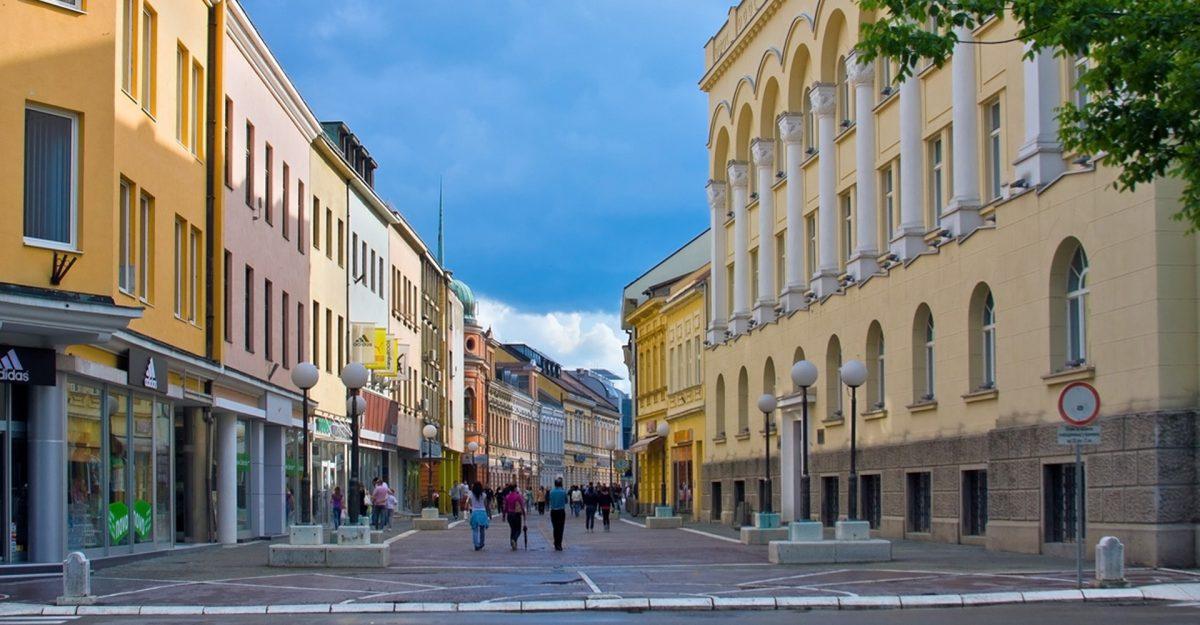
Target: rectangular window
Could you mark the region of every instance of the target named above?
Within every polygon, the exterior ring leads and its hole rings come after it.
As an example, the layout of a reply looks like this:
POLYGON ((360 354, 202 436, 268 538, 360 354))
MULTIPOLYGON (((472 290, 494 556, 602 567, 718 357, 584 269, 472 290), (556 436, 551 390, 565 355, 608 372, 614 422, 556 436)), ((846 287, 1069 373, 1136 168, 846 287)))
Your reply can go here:
POLYGON ((130 183, 122 178, 120 182, 118 237, 119 241, 118 278, 120 290, 129 294, 133 292, 134 273, 132 235, 132 188, 130 183))
POLYGON ((122 89, 132 97, 135 72, 134 52, 136 48, 135 5, 137 0, 124 0, 122 15, 122 32, 123 36, 122 55, 122 89))
POLYGON ((320 250, 320 245, 321 239, 320 235, 321 229, 321 221, 320 200, 314 195, 312 202, 312 244, 314 249, 320 250))
POLYGON ((842 225, 841 240, 842 249, 843 269, 854 252, 854 221, 852 199, 853 192, 850 191, 840 197, 840 213, 842 225))
POLYGON ((199 296, 202 286, 201 248, 201 231, 193 226, 190 231, 189 242, 188 264, 190 269, 190 286, 188 294, 188 320, 193 323, 197 322, 199 318, 198 304, 199 296))
POLYGON ((333 354, 332 342, 334 338, 332 320, 332 311, 326 308, 325 315, 325 368, 327 372, 333 372, 332 354, 333 354))
POLYGON ((223 263, 223 330, 224 340, 228 343, 232 343, 233 339, 232 332, 232 325, 233 303, 232 299, 233 283, 232 267, 233 263, 232 255, 228 250, 224 250, 223 263))
POLYGON ((188 119, 186 108, 188 100, 187 94, 188 78, 188 52, 181 44, 177 50, 176 77, 176 139, 185 146, 189 136, 186 125, 188 119))
MULTIPOLYGON (((337 226, 337 262, 339 267, 344 268, 345 264, 345 252, 344 247, 345 240, 344 233, 345 227, 343 219, 338 219, 337 226)), ((332 215, 331 211, 327 211, 327 216, 332 215)))
POLYGON ((245 197, 246 205, 253 210, 255 206, 254 198, 255 194, 254 189, 254 133, 255 129, 253 124, 248 119, 245 125, 245 146, 244 150, 245 176, 244 181, 245 197))
POLYGON ((785 233, 780 233, 775 238, 775 248, 776 252, 774 296, 782 292, 786 281, 786 254, 785 233))
POLYGON ((385 278, 383 260, 382 255, 377 259, 378 285, 377 294, 381 300, 384 298, 385 284, 385 278))
POLYGON ((883 228, 881 234, 882 241, 879 249, 886 250, 895 231, 895 202, 896 198, 895 189, 895 163, 889 163, 881 172, 880 177, 881 200, 880 206, 883 211, 883 228))
POLYGON ((156 99, 155 95, 156 81, 156 15, 148 5, 144 5, 141 15, 141 56, 140 60, 141 78, 140 92, 142 107, 145 112, 153 116, 156 109, 156 99))
POLYGON ((928 147, 929 187, 929 203, 927 223, 933 226, 940 226, 941 215, 945 204, 944 187, 945 173, 944 168, 943 140, 940 135, 929 141, 928 147))
POLYGON ((274 361, 273 342, 273 325, 274 321, 273 308, 273 284, 271 280, 264 280, 264 291, 263 304, 264 316, 263 320, 264 336, 264 356, 267 361, 274 361))
POLYGON ((153 251, 154 237, 154 198, 144 192, 140 194, 138 226, 139 232, 138 240, 139 252, 138 262, 139 268, 138 293, 139 297, 143 302, 150 303, 152 298, 152 279, 153 267, 151 262, 154 257, 153 251))
POLYGON ((305 186, 303 181, 297 179, 297 203, 296 201, 297 215, 296 242, 298 252, 303 255, 305 252, 305 245, 303 239, 303 235, 305 231, 305 222, 304 218, 305 214, 305 186))
POLYGON ((304 346, 305 334, 304 324, 305 318, 304 304, 298 301, 296 313, 296 363, 305 362, 304 346))
MULTIPOLYGON (((1073 543, 1077 540, 1076 523, 1076 509, 1075 501, 1077 488, 1082 488, 1083 502, 1080 511, 1086 511, 1086 483, 1082 476, 1076 475, 1074 463, 1046 464, 1043 469, 1044 523, 1044 541, 1048 543, 1073 543)), ((1081 520, 1086 528, 1086 515, 1081 520)), ((1082 538, 1086 539, 1086 529, 1082 538)))
POLYGON ((225 100, 224 117, 224 151, 225 155, 224 170, 224 182, 227 188, 233 189, 232 172, 232 158, 234 109, 232 100, 228 96, 225 100))
POLYGON ((191 118, 189 124, 191 135, 190 145, 192 153, 201 158, 203 154, 202 135, 205 119, 204 87, 203 68, 198 64, 193 64, 191 75, 191 103, 189 109, 191 118))
POLYGON ((24 237, 38 244, 61 248, 75 248, 78 198, 78 116, 73 113, 28 105, 25 112, 24 237))
POLYGON ((988 138, 986 148, 986 170, 988 178, 987 190, 989 194, 988 200, 996 200, 1001 198, 1002 188, 1002 143, 1001 112, 999 100, 994 100, 985 107, 988 138))
POLYGON ((963 472, 963 491, 962 495, 963 507, 962 515, 963 531, 965 535, 981 536, 986 534, 986 528, 988 516, 988 507, 987 470, 969 470, 963 472))
POLYGON ((805 231, 807 235, 806 244, 806 271, 811 276, 816 274, 817 268, 817 252, 818 236, 816 220, 816 213, 814 212, 805 218, 805 231))
POLYGON ((273 180, 273 147, 269 144, 265 144, 264 169, 264 209, 266 223, 270 226, 274 224, 273 203, 273 193, 274 189, 273 180))
POLYGON ((907 531, 914 533, 929 533, 931 529, 931 473, 927 472, 907 473, 907 510, 908 516, 907 531))
POLYGON ((288 292, 284 291, 281 294, 281 303, 280 312, 281 330, 280 334, 281 342, 281 361, 282 367, 286 369, 290 367, 290 343, 291 339, 290 326, 290 298, 288 292))
POLYGON ((254 326, 253 322, 254 308, 254 287, 255 281, 254 270, 246 264, 244 278, 244 346, 245 350, 250 353, 254 353, 254 326))
POLYGON ((284 240, 290 240, 290 227, 289 222, 290 218, 289 214, 290 210, 290 169, 287 163, 283 161, 282 166, 282 192, 281 213, 280 217, 281 223, 281 233, 284 240))
POLYGON ((879 529, 881 517, 881 476, 877 474, 860 476, 860 489, 862 520, 868 521, 871 529, 879 529))
POLYGON ((338 355, 337 364, 339 373, 345 366, 346 362, 346 351, 344 318, 339 315, 337 319, 337 347, 338 355))
MULTIPOLYGON (((313 364, 320 367, 321 363, 320 338, 321 318, 320 320, 321 307, 317 301, 313 300, 311 304, 311 356, 313 364)), ((326 367, 327 372, 329 367, 326 367)))
POLYGON ((178 216, 174 225, 174 315, 179 318, 183 317, 183 307, 185 299, 185 277, 186 273, 185 264, 185 257, 186 225, 178 216))
POLYGON ((351 281, 357 281, 361 275, 357 252, 359 248, 357 233, 352 232, 351 237, 351 260, 352 264, 351 271, 351 281))
POLYGON ((1078 108, 1082 108, 1086 106, 1090 99, 1087 89, 1081 82, 1082 76, 1088 71, 1088 61, 1086 55, 1074 56, 1070 61, 1069 74, 1069 85, 1071 96, 1071 102, 1078 108))
POLYGON ((759 251, 757 248, 749 252, 750 276, 750 300, 752 304, 757 301, 759 297, 759 251))
MULTIPOLYGON (((332 211, 328 206, 325 210, 325 238, 326 254, 327 258, 332 259, 333 257, 332 235, 333 229, 332 211)), ((339 224, 339 230, 341 227, 339 224)))

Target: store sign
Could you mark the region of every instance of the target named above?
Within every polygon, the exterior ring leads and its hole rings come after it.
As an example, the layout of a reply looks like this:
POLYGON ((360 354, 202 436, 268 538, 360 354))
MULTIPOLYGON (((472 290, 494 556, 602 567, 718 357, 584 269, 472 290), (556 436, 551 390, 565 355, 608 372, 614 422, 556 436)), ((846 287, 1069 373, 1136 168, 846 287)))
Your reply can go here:
POLYGON ((587 454, 577 453, 574 456, 574 461, 577 463, 585 463, 587 459, 587 454))
POLYGON ((315 429, 317 433, 328 435, 332 433, 332 425, 330 420, 322 417, 317 417, 315 420, 315 429))
POLYGON ((366 365, 373 365, 375 358, 375 327, 373 323, 351 322, 351 343, 350 358, 351 362, 357 362, 366 365))
POLYGON ((130 349, 128 357, 128 386, 147 388, 165 394, 168 389, 168 370, 165 359, 140 349, 130 349))
POLYGON ((55 386, 55 354, 54 350, 9 346, 0 346, 0 382, 16 384, 55 386))

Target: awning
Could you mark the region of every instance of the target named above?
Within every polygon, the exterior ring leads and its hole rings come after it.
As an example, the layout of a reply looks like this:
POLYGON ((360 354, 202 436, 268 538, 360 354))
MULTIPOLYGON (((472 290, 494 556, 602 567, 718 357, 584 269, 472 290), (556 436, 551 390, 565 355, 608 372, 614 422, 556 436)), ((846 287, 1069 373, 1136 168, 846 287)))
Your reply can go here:
POLYGON ((630 446, 627 451, 635 453, 644 453, 647 447, 656 441, 661 439, 661 437, 657 435, 652 435, 637 441, 630 446))

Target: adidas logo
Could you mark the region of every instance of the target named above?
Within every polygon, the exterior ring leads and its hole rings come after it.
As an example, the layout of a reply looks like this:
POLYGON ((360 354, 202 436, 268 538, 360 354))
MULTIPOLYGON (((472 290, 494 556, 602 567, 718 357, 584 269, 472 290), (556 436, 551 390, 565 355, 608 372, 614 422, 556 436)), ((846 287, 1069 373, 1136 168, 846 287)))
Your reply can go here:
POLYGON ((9 382, 29 382, 30 378, 30 374, 23 366, 15 350, 10 349, 7 354, 0 358, 0 381, 9 382))

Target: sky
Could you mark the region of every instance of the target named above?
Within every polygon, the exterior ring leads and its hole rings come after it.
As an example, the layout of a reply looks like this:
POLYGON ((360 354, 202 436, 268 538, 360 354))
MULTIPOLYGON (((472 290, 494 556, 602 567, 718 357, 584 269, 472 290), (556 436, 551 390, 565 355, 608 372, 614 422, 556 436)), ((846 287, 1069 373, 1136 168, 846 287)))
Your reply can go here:
POLYGON ((432 249, 436 247, 439 178, 444 190, 446 266, 480 298, 479 320, 505 342, 527 342, 570 367, 603 367, 625 376, 620 347, 627 341, 619 323, 620 289, 708 226, 705 200, 707 103, 697 84, 703 70, 703 45, 720 27, 733 0, 479 0, 417 2, 409 0, 241 0, 254 23, 319 120, 345 120, 379 164, 375 189, 407 217, 432 249))

